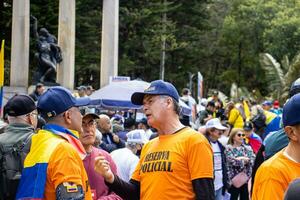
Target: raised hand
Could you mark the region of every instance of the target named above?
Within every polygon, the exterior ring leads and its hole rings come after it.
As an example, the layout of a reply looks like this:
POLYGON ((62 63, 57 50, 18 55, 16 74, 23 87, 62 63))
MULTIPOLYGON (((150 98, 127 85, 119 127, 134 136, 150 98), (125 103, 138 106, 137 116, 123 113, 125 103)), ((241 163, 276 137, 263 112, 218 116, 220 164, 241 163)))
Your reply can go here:
POLYGON ((104 156, 99 156, 95 158, 95 164, 94 168, 96 172, 103 176, 106 181, 110 183, 113 183, 114 179, 114 175, 112 171, 111 172, 110 164, 105 158, 104 156))

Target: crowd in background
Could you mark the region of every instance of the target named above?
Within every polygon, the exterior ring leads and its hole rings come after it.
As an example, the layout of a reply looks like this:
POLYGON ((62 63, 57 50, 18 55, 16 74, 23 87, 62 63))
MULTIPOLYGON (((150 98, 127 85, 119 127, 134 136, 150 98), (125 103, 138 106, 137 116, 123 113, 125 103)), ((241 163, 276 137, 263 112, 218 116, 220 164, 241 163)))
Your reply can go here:
MULTIPOLYGON (((218 91, 213 91, 212 95, 206 99, 202 99, 198 106, 189 89, 185 88, 182 92, 181 100, 186 103, 191 110, 191 116, 180 115, 181 123, 194 129, 205 136, 211 146, 213 153, 215 199, 236 199, 245 200, 251 198, 251 192, 261 191, 257 185, 253 187, 256 171, 263 162, 288 145, 289 140, 283 128, 286 122, 282 122, 283 118, 283 111, 278 100, 266 100, 262 102, 251 101, 242 97, 235 101, 223 102, 218 96, 218 91)), ((139 160, 143 146, 149 141, 157 136, 157 130, 148 124, 146 116, 137 119, 134 110, 104 110, 86 105, 79 108, 83 118, 82 123, 83 131, 79 138, 89 156, 83 161, 90 183, 92 191, 101 185, 103 189, 93 193, 97 198, 110 196, 106 199, 123 199, 105 186, 104 179, 92 169, 90 164, 98 154, 105 155, 113 170, 123 180, 128 183, 139 160)), ((13 116, 23 116, 23 122, 31 127, 27 134, 31 134, 44 127, 47 121, 36 113, 36 103, 46 90, 44 84, 37 84, 35 89, 29 96, 23 96, 20 101, 16 95, 8 103, 26 103, 27 111, 15 114, 9 105, 4 107, 4 121, 9 124, 21 121, 14 121, 13 116), (38 115, 35 122, 32 115, 38 115), (34 103, 29 100, 30 96, 34 103)), ((72 98, 91 96, 94 90, 91 86, 79 86, 72 98)), ((254 194, 253 199, 260 199, 260 195, 254 194)), ((7 132, 7 130, 1 128, 2 132, 7 132)), ((17 107, 18 111, 23 109, 17 107)))

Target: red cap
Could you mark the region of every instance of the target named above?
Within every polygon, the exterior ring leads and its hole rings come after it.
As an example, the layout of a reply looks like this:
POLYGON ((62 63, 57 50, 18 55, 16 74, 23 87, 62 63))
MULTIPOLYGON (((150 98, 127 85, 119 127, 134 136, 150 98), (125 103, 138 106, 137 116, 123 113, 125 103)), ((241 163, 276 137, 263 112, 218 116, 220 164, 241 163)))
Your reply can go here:
POLYGON ((279 106, 279 102, 280 101, 276 100, 273 102, 273 106, 275 109, 279 108, 280 104, 279 106))

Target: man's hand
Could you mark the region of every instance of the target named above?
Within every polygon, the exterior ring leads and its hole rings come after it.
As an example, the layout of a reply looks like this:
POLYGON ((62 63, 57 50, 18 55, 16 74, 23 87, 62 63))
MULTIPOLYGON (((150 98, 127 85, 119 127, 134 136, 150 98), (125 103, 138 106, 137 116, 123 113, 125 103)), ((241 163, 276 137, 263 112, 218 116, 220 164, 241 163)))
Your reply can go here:
POLYGON ((115 143, 119 143, 120 141, 119 137, 117 136, 119 135, 113 134, 113 140, 115 143))
POLYGON ((110 182, 108 183, 113 183, 114 179, 114 174, 112 172, 109 164, 110 164, 105 158, 104 156, 99 156, 95 158, 95 164, 94 168, 96 172, 104 177, 105 181, 110 182))

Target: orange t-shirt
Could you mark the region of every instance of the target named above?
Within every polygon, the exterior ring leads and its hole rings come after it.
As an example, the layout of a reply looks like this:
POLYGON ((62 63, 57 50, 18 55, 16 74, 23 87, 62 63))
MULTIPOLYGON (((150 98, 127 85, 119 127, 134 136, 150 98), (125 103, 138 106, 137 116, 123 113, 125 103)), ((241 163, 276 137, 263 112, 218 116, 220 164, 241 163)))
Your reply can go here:
POLYGON ((297 163, 289 159, 283 155, 283 150, 282 150, 276 154, 260 166, 255 177, 255 179, 252 196, 252 200, 282 200, 290 182, 291 182, 295 179, 300 177, 300 163, 297 163))
POLYGON ((189 128, 184 128, 178 132, 171 135, 161 135, 147 143, 143 148, 140 160, 131 178, 140 182, 140 200, 157 200, 161 199, 166 200, 183 199, 188 200, 195 199, 195 195, 192 184, 192 180, 200 178, 213 178, 213 155, 211 147, 206 138, 201 134, 189 128))
POLYGON ((46 184, 45 189, 45 199, 51 200, 56 199, 56 187, 64 182, 69 182, 74 183, 78 185, 81 185, 85 194, 85 200, 92 200, 90 185, 89 187, 88 179, 83 163, 75 149, 67 141, 63 141, 57 146, 52 154, 48 163, 47 174, 46 184))

